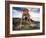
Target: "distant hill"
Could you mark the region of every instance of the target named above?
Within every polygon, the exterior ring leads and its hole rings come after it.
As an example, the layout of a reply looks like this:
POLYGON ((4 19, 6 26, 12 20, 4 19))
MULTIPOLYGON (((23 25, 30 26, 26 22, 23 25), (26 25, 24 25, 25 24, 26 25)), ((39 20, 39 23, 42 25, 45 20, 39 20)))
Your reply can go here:
MULTIPOLYGON (((21 18, 13 18, 13 21, 14 23, 22 21, 21 20, 21 18)), ((39 21, 35 21, 31 19, 29 20, 32 22, 39 23, 39 21)))

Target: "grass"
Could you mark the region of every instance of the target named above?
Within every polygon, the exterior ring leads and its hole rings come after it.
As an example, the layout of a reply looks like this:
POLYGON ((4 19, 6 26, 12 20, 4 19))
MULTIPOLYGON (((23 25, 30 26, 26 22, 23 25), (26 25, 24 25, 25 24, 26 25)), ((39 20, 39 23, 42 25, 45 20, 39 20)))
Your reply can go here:
POLYGON ((13 30, 29 30, 40 29, 40 27, 34 27, 30 26, 34 24, 32 24, 22 23, 21 27, 20 25, 17 25, 16 28, 14 24, 13 30))

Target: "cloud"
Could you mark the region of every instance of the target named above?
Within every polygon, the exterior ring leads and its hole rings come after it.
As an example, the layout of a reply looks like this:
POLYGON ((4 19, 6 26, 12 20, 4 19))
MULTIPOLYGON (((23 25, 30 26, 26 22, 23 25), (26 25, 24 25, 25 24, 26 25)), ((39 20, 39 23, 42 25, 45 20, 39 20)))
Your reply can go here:
POLYGON ((31 12, 34 12, 39 13, 40 12, 40 8, 31 8, 31 12))
POLYGON ((13 7, 13 10, 23 11, 24 8, 20 7, 13 7))

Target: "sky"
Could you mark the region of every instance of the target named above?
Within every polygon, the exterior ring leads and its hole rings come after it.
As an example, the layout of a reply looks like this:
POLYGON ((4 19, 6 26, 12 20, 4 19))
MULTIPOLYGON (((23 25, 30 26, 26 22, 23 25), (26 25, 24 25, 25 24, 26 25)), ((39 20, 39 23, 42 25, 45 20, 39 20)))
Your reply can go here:
MULTIPOLYGON (((22 11, 25 9, 24 7, 13 7, 13 10, 22 11)), ((36 13, 40 12, 40 9, 38 8, 31 8, 29 9, 33 12, 38 12, 36 13)), ((28 8, 26 8, 26 9, 27 9, 28 8)))
MULTIPOLYGON (((30 17, 32 20, 39 21, 40 19, 40 8, 26 8, 27 9, 31 9, 29 11, 30 17)), ((17 17, 15 18, 21 18, 23 13, 23 11, 25 8, 21 7, 13 7, 12 10, 12 14, 13 18, 17 17)))

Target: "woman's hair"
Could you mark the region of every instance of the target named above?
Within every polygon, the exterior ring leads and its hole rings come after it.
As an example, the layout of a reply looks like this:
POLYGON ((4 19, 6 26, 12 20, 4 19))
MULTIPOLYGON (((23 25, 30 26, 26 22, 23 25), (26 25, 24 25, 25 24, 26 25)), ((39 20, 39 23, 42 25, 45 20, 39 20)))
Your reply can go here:
POLYGON ((25 8, 23 11, 29 11, 29 10, 25 8))
POLYGON ((29 12, 29 10, 25 8, 23 11, 23 14, 28 14, 29 12))

